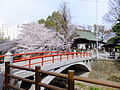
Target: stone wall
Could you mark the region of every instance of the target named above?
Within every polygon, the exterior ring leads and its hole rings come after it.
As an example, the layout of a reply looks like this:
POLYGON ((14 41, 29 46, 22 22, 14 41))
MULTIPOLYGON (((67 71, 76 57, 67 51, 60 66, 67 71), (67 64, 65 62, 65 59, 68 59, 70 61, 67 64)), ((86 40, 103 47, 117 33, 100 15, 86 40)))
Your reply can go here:
POLYGON ((101 60, 93 60, 91 67, 92 70, 99 72, 106 72, 115 73, 119 73, 120 75, 120 60, 108 60, 110 59, 106 60, 107 59, 103 60, 105 59, 101 60))
POLYGON ((88 77, 91 78, 105 80, 118 81, 117 80, 113 80, 114 78, 114 77, 119 79, 120 77, 120 60, 93 60, 91 67, 92 71, 90 72, 88 77))

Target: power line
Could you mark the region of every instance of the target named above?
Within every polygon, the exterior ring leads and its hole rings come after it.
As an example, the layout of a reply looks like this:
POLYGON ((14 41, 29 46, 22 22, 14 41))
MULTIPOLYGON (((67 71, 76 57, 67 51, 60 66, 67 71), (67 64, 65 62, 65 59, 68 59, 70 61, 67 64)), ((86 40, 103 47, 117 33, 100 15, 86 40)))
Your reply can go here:
MULTIPOLYGON (((95 2, 96 3, 96 0, 80 0, 78 1, 85 2, 95 2)), ((98 0, 100 1, 97 1, 98 2, 106 2, 102 0, 98 0)))

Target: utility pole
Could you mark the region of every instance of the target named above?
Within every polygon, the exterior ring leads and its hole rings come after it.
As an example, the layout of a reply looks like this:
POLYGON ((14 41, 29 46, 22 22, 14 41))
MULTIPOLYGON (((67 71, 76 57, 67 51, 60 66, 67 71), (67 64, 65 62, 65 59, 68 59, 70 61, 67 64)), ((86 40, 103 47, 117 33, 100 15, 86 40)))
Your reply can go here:
POLYGON ((96 49, 97 59, 99 59, 98 50, 98 33, 97 20, 97 8, 98 0, 96 0, 96 29, 95 27, 96 31, 96 49))

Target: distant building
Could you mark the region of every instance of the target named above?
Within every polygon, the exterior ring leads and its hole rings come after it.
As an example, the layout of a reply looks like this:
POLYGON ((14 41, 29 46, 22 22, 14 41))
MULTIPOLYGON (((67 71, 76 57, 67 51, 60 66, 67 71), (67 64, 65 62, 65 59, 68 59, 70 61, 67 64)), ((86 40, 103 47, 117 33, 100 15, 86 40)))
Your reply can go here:
POLYGON ((16 24, 12 26, 7 26, 5 25, 5 21, 1 20, 0 21, 0 37, 4 38, 5 39, 11 39, 9 40, 17 39, 18 36, 20 32, 20 27, 16 24))
POLYGON ((19 33, 19 28, 17 24, 16 25, 10 26, 6 26, 6 28, 4 32, 4 38, 7 38, 11 40, 16 39, 17 39, 17 37, 19 33))
POLYGON ((5 21, 4 20, 0 20, 0 38, 4 38, 5 25, 5 21))
MULTIPOLYGON (((73 38, 73 42, 71 48, 72 50, 76 50, 77 52, 84 51, 95 50, 96 48, 96 35, 93 33, 89 31, 85 30, 76 29, 75 32, 75 36, 73 38)), ((99 39, 99 47, 101 43, 99 39)))

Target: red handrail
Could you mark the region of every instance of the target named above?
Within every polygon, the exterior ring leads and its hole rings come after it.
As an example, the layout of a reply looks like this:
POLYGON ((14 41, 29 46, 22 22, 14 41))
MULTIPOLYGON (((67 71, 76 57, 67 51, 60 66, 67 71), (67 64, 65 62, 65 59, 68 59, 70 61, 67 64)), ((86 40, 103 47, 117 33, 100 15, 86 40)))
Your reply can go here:
POLYGON ((42 67, 44 64, 44 62, 50 62, 54 63, 55 60, 60 60, 61 62, 63 58, 67 58, 68 61, 68 57, 68 55, 72 55, 73 56, 69 56, 70 57, 74 58, 74 56, 75 54, 78 59, 78 54, 80 54, 80 57, 82 53, 84 57, 85 56, 88 57, 88 53, 90 56, 90 53, 86 52, 65 52, 67 53, 59 54, 45 55, 35 57, 31 57, 26 59, 14 60, 14 63, 19 62, 25 61, 29 61, 29 64, 24 65, 22 66, 27 66, 32 67, 30 66, 36 64, 41 63, 42 67), (39 59, 37 58, 42 58, 42 61, 34 62, 36 63, 31 63, 31 60, 35 59, 39 59), (52 59, 50 60, 45 60, 43 59, 47 57, 52 57, 52 59), (54 57, 56 56, 60 56, 60 58, 55 59, 54 57), (67 57, 62 57, 66 55, 67 57))
MULTIPOLYGON (((37 54, 41 54, 54 53, 64 53, 68 51, 49 51, 47 52, 36 52, 28 53, 16 54, 12 54, 12 56, 16 56, 27 55, 37 54)), ((3 58, 7 55, 1 55, 0 58, 3 58)), ((4 61, 5 60, 0 60, 0 61, 4 61)))
MULTIPOLYGON (((47 52, 37 52, 29 53, 15 54, 11 55, 14 56, 25 55, 29 55, 30 54, 30 57, 23 59, 15 60, 13 61, 14 63, 19 62, 26 61, 30 61, 27 63, 30 63, 22 66, 29 66, 30 69, 31 65, 37 64, 40 63, 43 65, 44 65, 44 62, 50 62, 54 63, 56 61, 54 60, 58 60, 62 61, 63 58, 67 58, 67 61, 69 57, 72 57, 73 60, 75 54, 78 59, 79 54, 78 56, 79 53, 80 55, 80 57, 86 57, 91 56, 91 53, 87 52, 75 52, 61 51, 51 51, 47 52), (41 55, 37 56, 37 55, 33 57, 31 55, 34 54, 45 54, 46 53, 54 53, 56 54, 46 55, 41 55), (35 59, 39 59, 37 58, 42 58, 42 61, 37 61, 39 62, 32 63, 31 60, 35 59), (45 60, 43 59, 47 57, 52 57, 52 59, 50 60, 45 60), (61 57, 56 59, 55 56, 59 56, 61 57), (66 55, 68 57, 62 57, 66 55)), ((5 55, 0 56, 3 57, 5 57, 5 55)))

